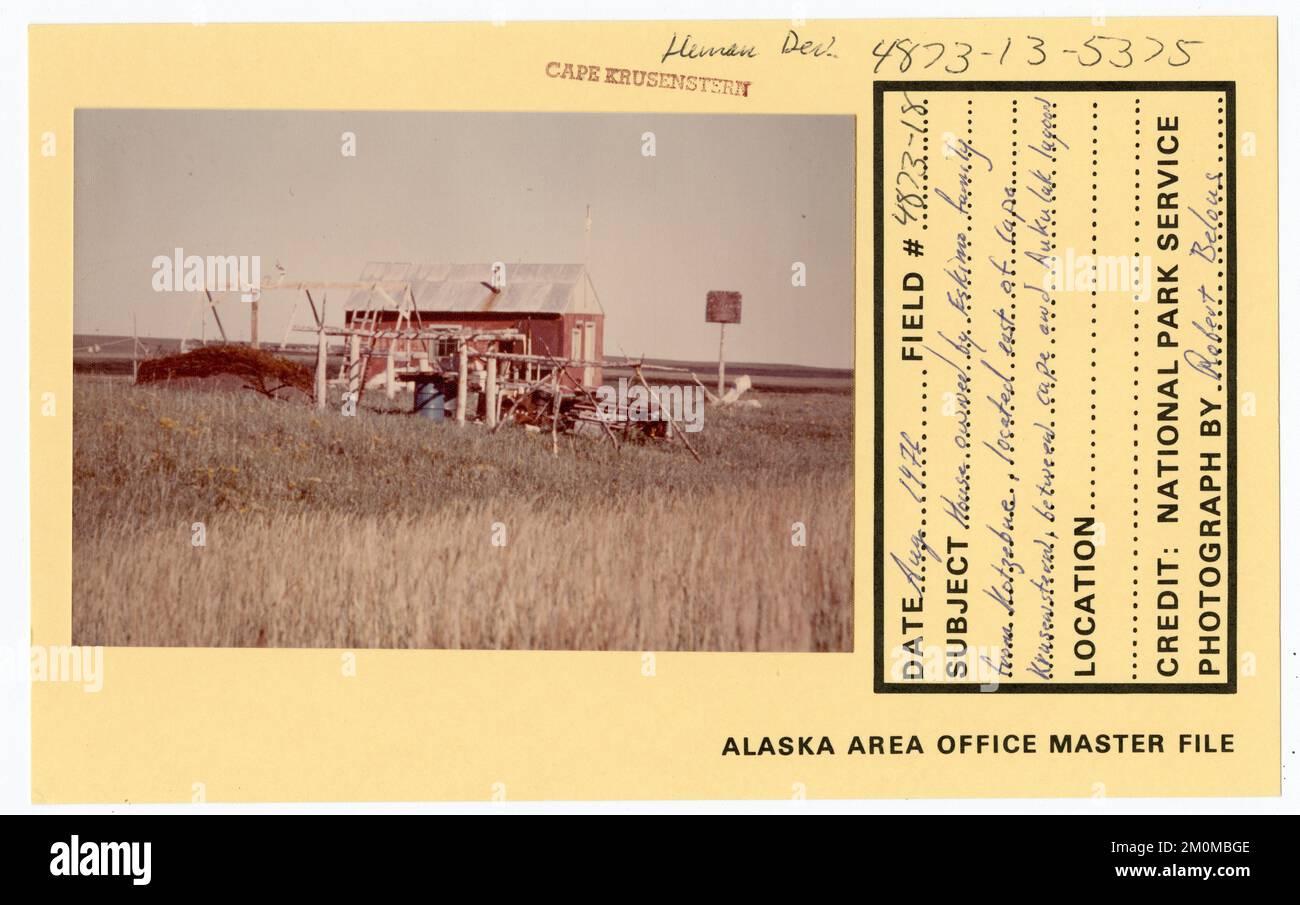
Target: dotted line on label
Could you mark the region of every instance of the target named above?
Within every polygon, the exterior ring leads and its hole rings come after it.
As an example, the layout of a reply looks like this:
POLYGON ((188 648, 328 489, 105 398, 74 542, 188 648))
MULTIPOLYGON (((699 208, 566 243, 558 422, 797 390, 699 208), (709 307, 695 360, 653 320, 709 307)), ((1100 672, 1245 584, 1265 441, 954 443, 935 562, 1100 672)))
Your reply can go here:
MULTIPOLYGON (((927 463, 928 441, 927 431, 928 417, 928 369, 921 368, 921 414, 920 455, 921 471, 920 534, 922 542, 926 541, 927 527, 927 506, 928 494, 927 463)), ((922 230, 927 230, 928 208, 928 178, 930 165, 928 116, 922 120, 922 230)), ((926 591, 926 557, 923 551, 920 557, 920 579, 922 598, 926 591)), ((929 105, 928 98, 922 98, 921 102, 922 108, 928 113, 929 105)))
POLYGON ((1092 104, 1092 122, 1091 165, 1092 187, 1091 253, 1093 261, 1093 279, 1090 294, 1090 337, 1092 341, 1090 349, 1090 373, 1089 480, 1089 512, 1096 512, 1097 432, 1097 341, 1098 283, 1099 276, 1098 257, 1098 236, 1099 142, 1099 105, 1095 100, 1092 104))
POLYGON ((921 227, 923 231, 928 230, 928 183, 930 162, 929 157, 928 99, 923 98, 921 102, 922 108, 926 114, 922 121, 922 157, 923 161, 922 182, 922 204, 921 227))
MULTIPOLYGON (((1018 231, 1014 213, 1018 211, 1017 187, 1018 173, 1018 99, 1013 96, 1011 100, 1011 180, 1012 191, 1010 199, 1013 215, 1010 219, 1010 240, 1011 252, 1010 269, 1011 283, 1009 320, 1011 324, 1013 340, 1015 339, 1017 300, 1016 284, 1018 262, 1017 253, 1018 231)), ((1012 443, 1013 469, 1015 452, 1015 398, 1013 394, 1008 406, 1010 421, 1009 439, 1012 443)), ((1009 351, 1009 378, 1014 390, 1016 360, 1014 341, 1009 351)))
MULTIPOLYGON (((967 190, 967 241, 966 245, 967 275, 966 317, 967 334, 964 344, 966 349, 967 399, 974 399, 971 337, 973 336, 973 300, 975 292, 974 283, 973 229, 974 181, 975 168, 972 164, 969 168, 967 190)), ((966 411, 967 422, 965 432, 966 441, 965 456, 967 466, 966 487, 973 489, 972 473, 973 471, 970 439, 973 416, 973 404, 966 411)), ((974 104, 973 97, 967 97, 967 146, 973 148, 974 138, 974 104)))
POLYGON ((1140 310, 1137 306, 1140 300, 1141 210, 1141 100, 1137 97, 1134 103, 1135 131, 1135 252, 1133 284, 1134 294, 1134 349, 1133 412, 1134 421, 1133 458, 1133 543, 1133 606, 1132 678, 1135 682, 1138 678, 1139 642, 1137 638, 1139 631, 1139 574, 1140 570, 1138 541, 1139 523, 1139 431, 1139 393, 1140 353, 1140 310))
MULTIPOLYGON (((1221 268, 1217 274, 1219 281, 1217 285, 1218 291, 1218 323, 1223 339, 1220 346, 1226 356, 1227 342, 1227 328, 1224 311, 1226 288, 1224 281, 1225 274, 1223 268, 1225 259, 1222 244, 1225 230, 1216 229, 1216 260, 1221 268)), ((1221 166, 1224 162, 1225 139, 1224 124, 1224 97, 1218 97, 1218 162, 1221 166)), ((1219 197, 1220 204, 1226 203, 1226 190, 1219 197)), ((1226 400, 1230 405, 1237 405, 1236 400, 1226 400)), ((1217 388, 1217 392, 1224 392, 1221 383, 1217 388)), ((1224 360, 1220 359, 1218 363, 1221 367, 1224 360)), ((1222 216, 1218 222, 1222 223, 1222 216)))

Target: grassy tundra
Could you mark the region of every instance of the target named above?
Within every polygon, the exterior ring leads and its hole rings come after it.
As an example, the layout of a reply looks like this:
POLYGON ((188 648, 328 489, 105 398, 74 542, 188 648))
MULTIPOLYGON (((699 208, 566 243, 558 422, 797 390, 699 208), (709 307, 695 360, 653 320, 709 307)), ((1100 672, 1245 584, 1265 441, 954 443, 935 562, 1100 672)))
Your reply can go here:
POLYGON ((73 643, 85 645, 684 650, 848 651, 852 646, 852 399, 846 394, 758 394, 762 408, 707 409, 704 432, 692 435, 702 465, 678 447, 624 445, 622 452, 586 437, 562 437, 559 458, 551 456, 551 439, 509 425, 493 436, 479 425, 432 424, 407 415, 364 410, 353 418, 239 391, 209 392, 80 375, 76 378, 74 428, 73 643), (807 546, 791 545, 792 522, 807 525, 807 546), (191 545, 196 521, 206 527, 206 545, 191 545))

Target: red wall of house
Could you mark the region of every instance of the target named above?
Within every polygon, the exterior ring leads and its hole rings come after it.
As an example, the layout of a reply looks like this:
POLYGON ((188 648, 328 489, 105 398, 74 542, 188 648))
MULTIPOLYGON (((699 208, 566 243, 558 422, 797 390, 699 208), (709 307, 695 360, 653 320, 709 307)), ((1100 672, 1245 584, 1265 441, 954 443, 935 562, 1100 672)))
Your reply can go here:
MULTIPOLYGON (((530 337, 533 354, 567 358, 576 356, 572 344, 572 330, 575 325, 590 320, 595 320, 596 361, 603 359, 603 315, 504 316, 490 312, 460 312, 453 314, 421 312, 419 323, 425 327, 436 325, 453 325, 482 330, 516 330, 530 337)), ((366 381, 385 370, 389 339, 381 338, 375 342, 373 355, 367 368, 366 381)), ((577 387, 583 380, 583 368, 573 367, 565 370, 563 380, 577 387)), ((383 312, 377 326, 381 329, 394 327, 397 319, 397 312, 383 312)), ((433 355, 433 341, 411 344, 412 352, 425 351, 433 355)), ((603 377, 601 369, 595 368, 594 384, 598 385, 603 377)), ((407 341, 397 341, 399 354, 405 351, 407 341)), ((353 319, 353 312, 348 311, 344 320, 350 325, 353 319)), ((366 348, 363 340, 362 354, 366 348)))

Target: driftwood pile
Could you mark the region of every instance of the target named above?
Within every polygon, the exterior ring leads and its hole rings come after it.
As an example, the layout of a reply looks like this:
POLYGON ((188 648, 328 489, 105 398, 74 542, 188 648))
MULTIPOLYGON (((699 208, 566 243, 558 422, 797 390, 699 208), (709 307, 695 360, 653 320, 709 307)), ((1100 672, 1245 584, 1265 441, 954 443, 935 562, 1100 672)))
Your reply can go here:
POLYGON ((312 372, 305 366, 264 351, 244 346, 222 344, 195 349, 184 353, 146 360, 139 363, 137 380, 139 384, 190 378, 210 379, 227 375, 242 379, 243 387, 273 398, 284 390, 297 390, 308 395, 312 393, 312 372))

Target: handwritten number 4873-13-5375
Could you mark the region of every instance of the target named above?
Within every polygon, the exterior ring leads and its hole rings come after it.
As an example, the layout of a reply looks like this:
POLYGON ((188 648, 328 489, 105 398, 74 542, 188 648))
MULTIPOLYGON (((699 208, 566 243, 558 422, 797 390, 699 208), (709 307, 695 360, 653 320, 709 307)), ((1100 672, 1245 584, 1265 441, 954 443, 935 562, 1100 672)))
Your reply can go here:
POLYGON ((871 52, 876 59, 873 72, 878 74, 891 61, 899 73, 906 73, 915 68, 922 71, 941 65, 943 71, 956 75, 969 71, 977 60, 994 57, 998 66, 1019 61, 1032 66, 1042 65, 1055 53, 1073 56, 1081 67, 1087 68, 1102 65, 1124 70, 1136 64, 1150 64, 1182 67, 1191 62, 1191 47, 1205 42, 1183 38, 1163 41, 1153 36, 1135 40, 1116 36, 1093 35, 1076 47, 1052 48, 1044 38, 1028 35, 1020 39, 1009 36, 996 48, 982 49, 967 42, 918 42, 905 37, 879 41, 871 52))

